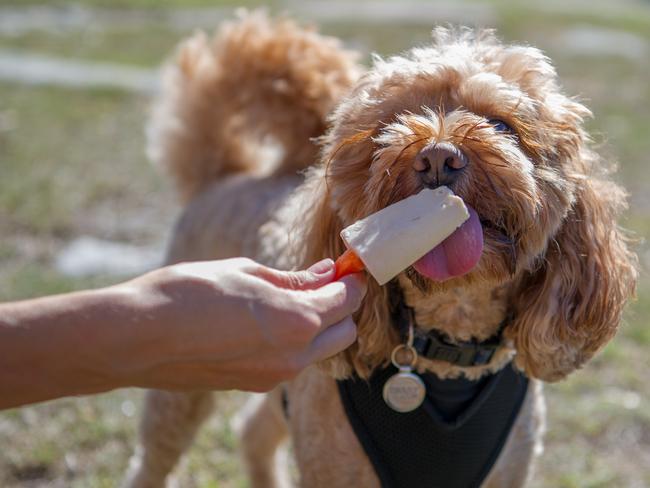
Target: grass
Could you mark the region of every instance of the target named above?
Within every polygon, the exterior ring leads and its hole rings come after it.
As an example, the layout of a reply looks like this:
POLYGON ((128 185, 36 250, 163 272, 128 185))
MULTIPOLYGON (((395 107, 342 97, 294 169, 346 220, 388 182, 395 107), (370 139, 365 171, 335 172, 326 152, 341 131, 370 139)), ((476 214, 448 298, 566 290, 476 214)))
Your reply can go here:
MULTIPOLYGON (((104 61, 146 67, 155 67, 168 58, 179 41, 192 32, 181 32, 163 24, 153 24, 147 27, 146 35, 136 27, 115 29, 97 32, 92 30, 61 33, 29 32, 14 36, 0 39, 0 47, 7 49, 44 53, 57 57, 104 61)), ((374 51, 383 54, 390 54, 406 49, 415 43, 424 44, 430 37, 430 26, 426 25, 419 26, 399 25, 382 27, 381 35, 374 26, 360 26, 352 22, 347 23, 323 24, 320 29, 327 34, 345 38, 349 45, 366 52, 374 51)))
MULTIPOLYGON (((18 227, 29 233, 50 233, 58 235, 68 235, 73 226, 73 215, 108 193, 123 194, 127 191, 119 185, 106 189, 106 173, 114 171, 115 147, 128 151, 131 156, 139 153, 134 150, 143 142, 141 137, 124 139, 124 125, 133 124, 137 134, 143 131, 136 121, 129 121, 131 98, 120 93, 92 91, 86 92, 52 88, 40 89, 4 84, 0 88, 1 110, 12 115, 12 126, 0 144, 0 155, 3 161, 3 177, 0 181, 0 205, 9 212, 0 221, 4 229, 18 227), (79 185, 79 177, 88 181, 89 185, 79 185)), ((142 172, 142 158, 138 156, 129 172, 142 172)))
MULTIPOLYGON (((108 237, 119 237, 119 231, 97 222, 91 216, 103 210, 109 218, 117 219, 122 208, 144 208, 160 204, 151 199, 168 200, 159 191, 166 187, 159 175, 146 164, 143 151, 144 139, 143 119, 148 107, 148 101, 123 93, 103 90, 79 91, 55 88, 38 88, 0 83, 0 112, 11 118, 11 128, 0 134, 0 156, 3 174, 0 180, 0 207, 7 211, 0 214, 0 231, 5 235, 45 235, 67 239, 74 233, 93 232, 108 237)), ((134 232, 130 230, 128 237, 137 239, 149 235, 147 224, 134 232)))
MULTIPOLYGON (((0 83, 0 300, 10 300, 108 284, 116 278, 102 276, 79 279, 62 276, 52 266, 53 257, 69 239, 83 235, 150 244, 164 238, 176 210, 168 183, 145 162, 143 128, 150 102, 143 97, 108 90, 73 90, 0 83)), ((620 333, 590 365, 563 382, 546 386, 549 423, 546 448, 533 483, 534 488, 563 487, 650 486, 650 386, 648 382, 650 338, 650 281, 644 273, 636 302, 630 306, 620 333)), ((529 41, 543 48, 554 60, 566 89, 584 98, 595 114, 589 131, 600 133, 607 159, 621 163, 618 177, 632 194, 625 224, 644 240, 650 237, 650 183, 645 162, 650 151, 650 85, 650 63, 616 58, 596 58, 571 55, 553 41, 567 28, 586 25, 622 30, 650 39, 650 15, 629 15, 624 8, 610 18, 575 12, 554 15, 523 2, 493 1, 500 34, 507 39, 529 41)), ((90 398, 68 399, 0 413, 0 445, 12 447, 0 450, 0 485, 10 487, 39 486, 114 487, 124 470, 133 445, 142 391, 124 390, 90 398)), ((120 27, 104 31, 30 32, 13 37, 0 37, 0 48, 17 48, 55 56, 154 67, 165 57, 183 34, 161 25, 148 24, 142 28, 120 27)), ((246 487, 231 422, 246 396, 236 393, 219 394, 218 408, 177 473, 182 487, 246 487)), ((429 26, 368 26, 352 21, 323 25, 324 32, 343 37, 349 45, 388 55, 429 39, 429 26)), ((194 0, 84 0, 80 5, 121 9, 232 5, 230 1, 194 0)), ((20 6, 36 4, 41 1, 24 0, 12 2, 20 6)), ((648 248, 643 241, 638 247, 642 257, 648 248)), ((48 4, 63 5, 69 2, 57 1, 48 4)))
POLYGON ((527 33, 527 29, 533 24, 544 27, 536 30, 549 38, 567 28, 586 25, 629 32, 650 39, 650 33, 647 28, 650 18, 650 10, 641 4, 630 2, 613 11, 606 15, 598 12, 598 6, 606 6, 608 2, 594 2, 595 11, 576 5, 572 6, 572 2, 565 2, 566 9, 557 10, 540 8, 541 4, 533 2, 495 0, 491 2, 497 10, 503 32, 514 39, 530 42, 530 37, 527 33), (634 8, 625 8, 629 6, 634 8))
POLYGON ((122 63, 128 65, 153 67, 161 63, 172 51, 177 42, 182 38, 183 34, 162 25, 150 25, 144 37, 141 30, 135 27, 131 28, 121 28, 104 31, 98 31, 91 29, 66 33, 47 33, 40 31, 30 32, 15 36, 4 38, 1 45, 7 49, 44 53, 59 57, 89 60, 101 60, 105 62, 122 63))

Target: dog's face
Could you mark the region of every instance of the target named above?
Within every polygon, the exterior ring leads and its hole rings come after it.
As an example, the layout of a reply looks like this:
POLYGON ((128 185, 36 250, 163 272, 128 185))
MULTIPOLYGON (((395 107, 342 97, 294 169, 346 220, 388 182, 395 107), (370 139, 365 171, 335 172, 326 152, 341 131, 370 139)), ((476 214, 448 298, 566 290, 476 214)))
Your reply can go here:
POLYGON ((554 71, 544 56, 534 48, 504 48, 489 38, 479 41, 450 41, 448 32, 439 32, 437 46, 412 50, 408 56, 378 61, 343 107, 336 120, 345 119, 336 132, 339 155, 334 155, 327 169, 336 208, 345 225, 428 187, 447 185, 477 213, 464 228, 464 237, 453 238, 446 252, 439 250, 404 272, 419 288, 435 290, 472 284, 501 283, 534 266, 560 225, 574 200, 575 184, 572 178, 584 135, 580 124, 588 111, 580 105, 558 95, 554 71), (340 156, 347 151, 354 152, 352 157, 340 156))
MULTIPOLYGON (((517 363, 532 376, 556 380, 583 363, 616 332, 623 304, 635 286, 634 259, 617 227, 616 216, 624 205, 624 193, 616 185, 601 179, 598 156, 588 148, 589 140, 581 124, 590 111, 560 92, 552 65, 536 48, 502 45, 489 33, 475 36, 470 30, 455 32, 439 28, 432 46, 413 49, 407 55, 377 61, 333 114, 331 131, 324 138, 323 176, 327 190, 310 244, 329 257, 341 252, 338 232, 342 227, 421 190, 446 184, 470 207, 471 219, 447 240, 403 273, 426 296, 457 287, 492 287, 510 283, 516 322, 505 332, 517 349, 517 363)), ((378 331, 377 324, 389 323, 386 312, 379 312, 386 299, 386 290, 371 286, 365 309, 358 315, 360 342, 352 363, 375 365, 384 359, 391 346, 391 333, 378 331)))

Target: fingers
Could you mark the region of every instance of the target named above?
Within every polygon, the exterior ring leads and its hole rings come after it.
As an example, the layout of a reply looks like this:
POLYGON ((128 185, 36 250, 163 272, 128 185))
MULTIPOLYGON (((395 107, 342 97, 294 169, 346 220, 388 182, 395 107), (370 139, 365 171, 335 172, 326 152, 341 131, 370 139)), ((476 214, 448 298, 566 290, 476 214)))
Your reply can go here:
POLYGON ((355 273, 344 277, 337 281, 326 285, 314 291, 307 292, 304 300, 309 303, 319 316, 321 321, 321 327, 326 328, 341 321, 346 317, 355 312, 361 304, 367 288, 367 281, 364 274, 360 273, 355 273))
POLYGON ((357 328, 350 315, 341 321, 325 329, 313 340, 308 353, 310 363, 324 360, 342 351, 354 343, 357 335, 357 328))
POLYGON ((278 287, 295 290, 312 290, 320 288, 334 279, 335 272, 334 263, 331 259, 327 258, 316 263, 306 270, 294 271, 283 271, 263 266, 255 270, 255 275, 268 281, 278 287))
POLYGON ((358 308, 366 292, 367 281, 364 273, 354 273, 346 276, 335 282, 331 282, 335 277, 335 263, 328 258, 316 263, 306 270, 287 272, 263 266, 257 268, 251 273, 265 280, 271 284, 281 288, 309 293, 301 295, 301 299, 313 305, 324 325, 329 325, 338 322, 358 308))

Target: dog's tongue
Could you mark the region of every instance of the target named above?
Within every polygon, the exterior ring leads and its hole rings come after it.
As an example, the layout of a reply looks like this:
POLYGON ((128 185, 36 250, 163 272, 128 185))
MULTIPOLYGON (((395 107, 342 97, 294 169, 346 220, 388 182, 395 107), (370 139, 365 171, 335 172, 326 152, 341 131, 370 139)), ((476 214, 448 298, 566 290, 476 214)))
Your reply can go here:
POLYGON ((430 251, 412 265, 417 272, 430 279, 437 281, 444 281, 453 277, 461 276, 471 271, 478 262, 481 256, 483 248, 483 232, 478 215, 475 210, 467 206, 470 215, 469 219, 440 244, 430 251))

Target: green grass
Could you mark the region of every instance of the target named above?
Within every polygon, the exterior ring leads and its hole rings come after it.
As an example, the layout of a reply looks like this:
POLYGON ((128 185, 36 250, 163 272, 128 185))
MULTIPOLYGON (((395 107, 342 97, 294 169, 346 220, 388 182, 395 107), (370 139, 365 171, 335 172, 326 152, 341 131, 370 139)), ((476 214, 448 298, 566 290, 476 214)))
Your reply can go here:
POLYGON ((642 287, 639 291, 639 301, 631 306, 627 316, 629 321, 624 326, 625 335, 634 343, 641 347, 646 348, 650 347, 650 327, 648 327, 648 317, 650 317, 650 302, 647 298, 650 294, 647 283, 644 283, 642 287))
MULTIPOLYGON (((33 31, 10 37, 0 37, 0 48, 43 53, 59 57, 122 63, 135 66, 156 67, 171 55, 179 41, 191 34, 191 31, 181 32, 165 25, 152 23, 147 25, 144 30, 134 27, 122 28, 96 32, 92 30, 52 33, 33 31)), ((427 24, 419 25, 398 25, 382 26, 381 30, 371 25, 362 25, 352 21, 339 23, 324 23, 319 26, 321 31, 326 34, 344 38, 349 46, 359 49, 365 53, 364 61, 369 62, 369 52, 376 52, 383 55, 396 54, 416 44, 425 44, 430 38, 431 26, 427 24)), ((211 29, 204 29, 210 34, 216 29, 216 25, 211 29)))
POLYGON ((89 209, 109 206, 116 211, 125 204, 132 206, 144 205, 152 192, 161 186, 159 177, 145 162, 143 151, 144 139, 144 123, 147 106, 147 101, 123 93, 103 90, 83 91, 52 88, 36 88, 0 83, 0 111, 11 115, 13 128, 0 136, 0 157, 3 174, 0 180, 0 206, 4 211, 0 216, 0 232, 50 235, 58 237, 69 237, 74 233, 95 227, 91 219, 84 225, 80 225, 89 209))
POLYGON ((64 293, 85 287, 97 287, 103 285, 110 284, 112 280, 108 278, 95 277, 81 280, 64 276, 51 269, 47 262, 35 263, 22 262, 20 266, 8 268, 7 266, 4 270, 0 287, 0 296, 2 300, 23 299, 37 296, 64 293))
POLYGON ((158 65, 172 52, 174 47, 183 36, 189 33, 183 34, 161 25, 148 25, 144 34, 140 28, 123 28, 99 32, 88 30, 54 34, 37 31, 0 39, 0 48, 43 53, 58 57, 88 60, 100 60, 104 62, 122 63, 128 65, 154 67, 158 65))
MULTIPOLYGON (((602 15, 591 12, 588 8, 576 8, 556 12, 540 8, 541 3, 531 2, 518 2, 498 0, 491 3, 496 7, 500 22, 500 26, 507 35, 525 42, 531 42, 526 30, 529 25, 543 26, 543 29, 537 29, 550 38, 554 35, 569 27, 577 25, 583 26, 588 25, 627 32, 650 38, 650 33, 647 27, 650 22, 650 9, 644 8, 642 4, 638 9, 626 9, 623 5, 610 15, 602 15)), ((571 2, 566 2, 566 6, 571 6, 571 2)), ((596 12, 599 2, 595 2, 596 12)))
MULTIPOLYGON (((52 266, 53 257, 69 239, 85 234, 140 243, 152 243, 164 238, 176 210, 168 183, 145 162, 143 129, 150 102, 144 97, 108 90, 71 90, 0 83, 0 276, 0 300, 10 300, 109 284, 116 278, 98 277, 79 279, 62 276, 52 266)), ((546 386, 549 423, 546 448, 533 483, 535 488, 564 487, 650 486, 650 384, 646 378, 650 367, 650 281, 644 271, 636 301, 630 306, 620 333, 590 364, 561 383, 546 386)), ((599 59, 568 55, 552 41, 568 27, 587 24, 628 31, 650 39, 650 7, 647 15, 628 15, 624 8, 610 19, 588 13, 555 15, 540 11, 529 3, 494 1, 499 32, 507 40, 524 40, 540 46, 554 59, 566 90, 583 98, 596 114, 589 131, 599 133, 607 159, 620 162, 619 178, 631 193, 631 206, 624 224, 644 240, 650 238, 650 180, 646 163, 650 148, 650 64, 647 60, 631 61, 611 57, 599 59)), ((0 485, 4 487, 40 486, 107 487, 118 483, 132 449, 142 392, 126 390, 90 398, 68 399, 0 413, 0 485)), ((15 37, 0 37, 0 48, 17 48, 53 56, 154 67, 166 57, 183 34, 161 26, 149 24, 141 29, 121 27, 104 32, 28 33, 15 37)), ((246 487, 231 421, 245 399, 245 394, 219 394, 217 414, 211 418, 177 472, 182 487, 246 487)), ((364 26, 352 21, 322 26, 324 32, 343 37, 349 45, 387 55, 428 40, 429 26, 364 26)), ((84 0, 76 3, 94 7, 159 9, 168 7, 231 6, 232 2, 205 0, 84 0)), ((18 5, 42 4, 42 0, 15 0, 18 5)), ((641 242, 639 249, 642 255, 649 247, 641 242)), ((70 2, 56 1, 47 4, 62 5, 70 2)))

